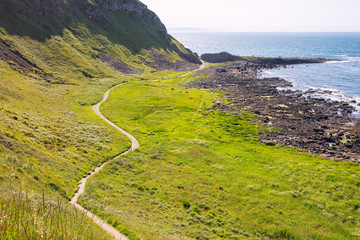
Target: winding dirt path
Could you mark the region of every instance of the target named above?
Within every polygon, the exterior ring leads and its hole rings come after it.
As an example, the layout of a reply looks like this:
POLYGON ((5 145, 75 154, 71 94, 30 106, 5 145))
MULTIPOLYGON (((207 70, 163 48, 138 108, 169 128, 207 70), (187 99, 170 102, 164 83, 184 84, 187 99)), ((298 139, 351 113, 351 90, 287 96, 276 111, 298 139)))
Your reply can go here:
MULTIPOLYGON (((99 172, 105 167, 108 161, 96 168, 89 174, 79 182, 78 189, 73 198, 71 199, 70 203, 80 210, 86 213, 87 216, 92 219, 95 223, 101 227, 107 232, 113 236, 117 240, 130 240, 125 236, 123 235, 110 225, 106 223, 94 214, 87 210, 77 203, 79 196, 85 192, 85 188, 87 180, 92 176, 99 172)), ((94 112, 101 118, 106 122, 125 135, 131 140, 132 145, 130 149, 120 154, 112 159, 113 160, 118 158, 140 147, 140 145, 137 139, 129 133, 122 129, 105 117, 104 117, 100 111, 100 105, 106 101, 109 95, 110 91, 119 86, 124 84, 119 84, 106 91, 102 100, 97 104, 93 108, 94 112)))
MULTIPOLYGON (((100 166, 96 168, 79 182, 78 189, 77 191, 69 203, 71 204, 81 211, 82 211, 98 225, 104 229, 108 233, 113 236, 117 240, 129 240, 128 238, 119 232, 113 227, 102 220, 94 214, 87 210, 79 204, 77 202, 79 196, 85 192, 86 183, 89 178, 97 173, 103 169, 109 161, 107 161, 100 166)), ((115 88, 125 84, 124 83, 115 86, 106 91, 102 100, 97 104, 93 106, 93 110, 99 117, 119 131, 125 135, 130 139, 132 144, 131 148, 115 157, 110 160, 114 160, 130 152, 131 152, 140 147, 140 145, 137 139, 129 133, 124 130, 118 126, 102 115, 100 108, 101 104, 105 102, 108 99, 109 93, 115 88)), ((198 71, 208 66, 209 64, 201 60, 203 64, 199 68, 179 76, 173 77, 171 78, 178 78, 186 76, 190 74, 198 71)), ((151 80, 154 81, 159 81, 157 80, 151 80)))

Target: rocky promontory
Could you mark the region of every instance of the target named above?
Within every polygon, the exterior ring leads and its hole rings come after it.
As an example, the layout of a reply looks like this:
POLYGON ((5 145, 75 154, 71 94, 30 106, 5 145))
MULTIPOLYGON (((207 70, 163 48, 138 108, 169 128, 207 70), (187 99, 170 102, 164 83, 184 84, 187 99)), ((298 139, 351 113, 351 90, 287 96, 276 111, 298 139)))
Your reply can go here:
POLYGON ((295 58, 273 57, 265 57, 243 56, 238 56, 225 52, 221 52, 219 53, 206 53, 201 55, 201 59, 208 62, 213 63, 221 63, 239 61, 244 61, 251 62, 259 64, 282 65, 302 64, 317 63, 323 63, 328 61, 332 61, 332 60, 321 58, 295 58))

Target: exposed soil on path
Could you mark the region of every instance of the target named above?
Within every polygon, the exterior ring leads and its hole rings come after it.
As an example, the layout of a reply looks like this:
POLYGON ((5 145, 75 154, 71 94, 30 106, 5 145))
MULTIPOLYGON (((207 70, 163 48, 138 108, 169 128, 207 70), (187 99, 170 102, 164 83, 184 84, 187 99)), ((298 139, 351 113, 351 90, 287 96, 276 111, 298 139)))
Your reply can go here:
MULTIPOLYGON (((95 223, 101 227, 108 233, 118 240, 128 240, 128 238, 122 234, 113 227, 105 222, 95 215, 81 206, 81 205, 77 203, 79 196, 85 192, 86 183, 89 178, 94 175, 101 171, 106 165, 108 161, 96 168, 82 179, 79 183, 78 188, 70 202, 74 206, 81 211, 85 212, 88 217, 92 219, 95 223)), ((125 135, 131 140, 131 148, 125 152, 122 153, 112 159, 113 160, 117 159, 122 156, 130 152, 131 152, 140 147, 140 145, 137 139, 129 133, 124 130, 112 122, 104 116, 102 114, 100 111, 101 104, 105 102, 108 98, 109 94, 113 89, 124 84, 119 84, 106 91, 102 100, 97 104, 93 108, 94 112, 102 119, 106 122, 125 135)), ((190 74, 201 70, 205 68, 208 64, 202 61, 202 65, 195 69, 185 74, 171 78, 177 78, 186 76, 190 74)), ((150 80, 153 81, 158 81, 156 80, 150 80)))
MULTIPOLYGON (((338 161, 345 161, 360 162, 360 119, 352 118, 348 115, 354 110, 348 103, 331 101, 307 96, 305 92, 297 91, 281 91, 277 87, 288 87, 292 84, 280 78, 262 79, 257 78, 259 71, 270 68, 279 67, 273 64, 251 63, 244 61, 225 66, 218 66, 207 68, 208 64, 203 61, 200 67, 192 71, 177 77, 183 77, 195 72, 208 74, 209 77, 193 84, 198 87, 223 91, 227 93, 226 97, 233 103, 226 105, 220 103, 214 108, 230 112, 249 111, 253 113, 257 121, 280 128, 279 132, 260 135, 262 141, 269 145, 295 146, 313 153, 319 154, 338 161)), ((128 240, 128 238, 77 203, 79 196, 84 193, 87 180, 104 168, 107 161, 82 179, 75 194, 70 203, 80 210, 86 213, 93 221, 116 239, 121 240, 128 240)), ((107 100, 110 91, 121 85, 117 85, 106 92, 102 101, 92 108, 97 115, 117 130, 128 136, 132 143, 132 148, 112 159, 116 159, 140 147, 138 140, 133 136, 116 125, 102 115, 99 109, 100 105, 107 100)))
MULTIPOLYGON (((86 213, 88 217, 92 219, 95 223, 101 227, 107 232, 112 235, 115 239, 120 240, 128 240, 128 238, 123 235, 110 225, 106 223, 98 217, 87 210, 77 203, 79 196, 85 192, 86 183, 89 178, 94 175, 100 171, 105 167, 108 162, 106 162, 100 166, 96 168, 79 182, 78 188, 74 196, 71 200, 70 203, 80 210, 86 213)), ((111 90, 121 85, 121 84, 108 90, 104 95, 103 100, 94 106, 93 109, 96 114, 106 122, 125 135, 131 140, 131 148, 125 152, 112 159, 114 160, 140 147, 140 145, 137 139, 129 133, 122 129, 102 115, 99 109, 101 104, 105 102, 107 99, 111 90)))

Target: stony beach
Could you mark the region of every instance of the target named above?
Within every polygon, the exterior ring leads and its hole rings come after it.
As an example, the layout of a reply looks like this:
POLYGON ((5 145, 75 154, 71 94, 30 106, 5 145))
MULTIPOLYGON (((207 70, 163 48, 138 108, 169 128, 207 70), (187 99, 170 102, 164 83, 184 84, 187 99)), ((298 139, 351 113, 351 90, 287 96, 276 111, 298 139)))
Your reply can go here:
POLYGON ((261 71, 273 68, 288 66, 277 62, 251 61, 240 61, 232 64, 213 67, 202 70, 197 74, 206 74, 202 80, 193 83, 196 87, 210 89, 225 92, 226 97, 230 104, 219 104, 214 108, 230 112, 248 111, 254 114, 255 120, 262 124, 276 127, 278 131, 259 135, 261 141, 269 145, 296 147, 311 153, 317 154, 336 161, 343 161, 360 162, 360 119, 351 117, 351 113, 355 110, 349 103, 327 100, 320 98, 311 97, 312 90, 305 92, 285 89, 292 86, 291 82, 278 78, 259 78, 261 71))

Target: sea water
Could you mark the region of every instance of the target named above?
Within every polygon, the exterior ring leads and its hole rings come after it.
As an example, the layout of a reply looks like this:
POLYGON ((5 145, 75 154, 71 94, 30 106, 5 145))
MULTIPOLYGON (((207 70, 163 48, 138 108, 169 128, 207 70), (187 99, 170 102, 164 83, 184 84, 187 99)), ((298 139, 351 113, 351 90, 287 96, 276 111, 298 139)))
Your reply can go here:
POLYGON ((263 72, 263 77, 281 77, 293 83, 293 89, 304 90, 314 89, 313 96, 336 100, 350 102, 357 110, 353 116, 360 116, 360 33, 224 33, 204 32, 170 31, 170 33, 187 47, 200 55, 204 53, 213 53, 225 51, 235 55, 246 56, 283 57, 318 58, 336 59, 341 61, 334 61, 318 64, 302 64, 287 68, 275 69, 263 72))

